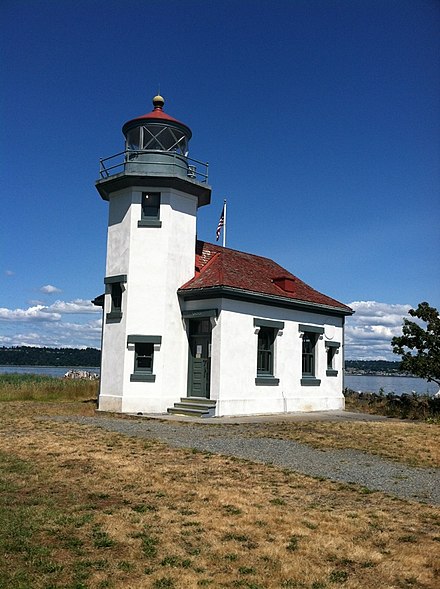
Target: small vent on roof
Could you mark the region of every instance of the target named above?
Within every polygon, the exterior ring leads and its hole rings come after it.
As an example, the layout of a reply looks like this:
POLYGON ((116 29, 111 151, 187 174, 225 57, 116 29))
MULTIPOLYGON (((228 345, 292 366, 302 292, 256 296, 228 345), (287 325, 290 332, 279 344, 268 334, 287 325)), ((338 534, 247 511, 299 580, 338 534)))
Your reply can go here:
POLYGON ((295 279, 292 277, 284 275, 280 276, 272 279, 272 282, 281 289, 287 292, 294 292, 295 290, 295 279))

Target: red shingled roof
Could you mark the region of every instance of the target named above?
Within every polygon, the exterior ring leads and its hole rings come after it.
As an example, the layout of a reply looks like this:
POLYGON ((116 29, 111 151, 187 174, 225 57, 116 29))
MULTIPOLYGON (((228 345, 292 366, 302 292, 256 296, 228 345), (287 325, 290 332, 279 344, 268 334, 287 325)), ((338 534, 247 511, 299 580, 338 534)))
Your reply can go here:
POLYGON ((204 242, 198 240, 196 245, 195 276, 180 288, 179 291, 200 290, 200 292, 216 287, 227 287, 241 291, 260 294, 334 308, 345 314, 352 314, 352 310, 347 306, 315 290, 297 277, 270 259, 204 242))

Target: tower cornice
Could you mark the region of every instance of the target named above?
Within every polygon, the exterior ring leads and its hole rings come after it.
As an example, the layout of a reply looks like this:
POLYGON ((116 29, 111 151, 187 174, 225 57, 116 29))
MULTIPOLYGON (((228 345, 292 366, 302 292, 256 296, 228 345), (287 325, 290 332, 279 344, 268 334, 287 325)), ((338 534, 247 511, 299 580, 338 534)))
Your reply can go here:
POLYGON ((191 179, 178 176, 160 176, 142 175, 131 173, 124 172, 96 181, 95 185, 102 199, 108 201, 111 194, 115 192, 131 186, 161 188, 172 188, 198 197, 198 207, 210 204, 211 196, 211 187, 207 184, 191 179))

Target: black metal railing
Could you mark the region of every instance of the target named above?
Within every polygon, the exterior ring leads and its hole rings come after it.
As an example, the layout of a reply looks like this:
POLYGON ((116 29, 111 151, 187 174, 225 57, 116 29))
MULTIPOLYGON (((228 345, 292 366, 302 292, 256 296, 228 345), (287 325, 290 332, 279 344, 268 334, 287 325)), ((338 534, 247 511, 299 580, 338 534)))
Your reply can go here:
POLYGON ((105 158, 101 158, 99 172, 101 179, 104 179, 119 173, 129 172, 131 167, 135 165, 137 170, 148 175, 149 172, 157 173, 163 165, 165 172, 165 167, 174 169, 174 175, 181 176, 185 176, 193 180, 204 183, 208 183, 208 163, 197 160, 180 154, 176 152, 153 150, 125 150, 121 152, 105 158), (150 154, 155 155, 165 155, 170 156, 163 161, 153 159, 143 158, 142 156, 150 154))

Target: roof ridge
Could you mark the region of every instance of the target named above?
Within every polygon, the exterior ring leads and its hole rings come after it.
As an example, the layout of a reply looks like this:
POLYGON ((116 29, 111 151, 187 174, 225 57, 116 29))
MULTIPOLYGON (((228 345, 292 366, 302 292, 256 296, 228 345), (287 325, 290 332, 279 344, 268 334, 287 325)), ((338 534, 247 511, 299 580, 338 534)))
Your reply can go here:
POLYGON ((220 252, 215 252, 213 256, 204 264, 199 268, 195 265, 195 271, 194 276, 193 276, 185 283, 179 288, 184 288, 197 277, 204 273, 206 269, 210 267, 214 261, 218 258, 220 252))
POLYGON ((216 260, 220 254, 220 252, 215 252, 213 256, 200 268, 200 274, 202 274, 205 270, 211 266, 215 259, 216 260))

